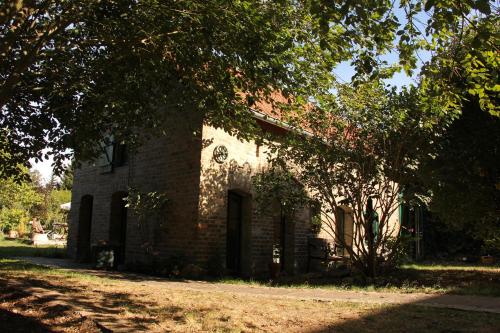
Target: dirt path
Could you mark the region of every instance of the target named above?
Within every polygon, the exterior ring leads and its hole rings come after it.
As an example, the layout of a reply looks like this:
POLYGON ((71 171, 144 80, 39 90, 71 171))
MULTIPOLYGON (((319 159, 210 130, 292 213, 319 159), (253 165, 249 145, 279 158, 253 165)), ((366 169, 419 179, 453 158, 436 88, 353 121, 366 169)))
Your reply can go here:
POLYGON ((174 281, 143 275, 127 273, 107 272, 92 270, 89 266, 78 264, 66 259, 56 259, 33 257, 26 257, 21 259, 36 264, 73 270, 83 271, 100 276, 115 278, 124 284, 130 284, 131 289, 138 284, 142 286, 146 285, 157 288, 168 288, 178 290, 189 290, 201 292, 217 292, 277 298, 283 298, 303 300, 332 301, 340 301, 383 304, 409 304, 483 312, 500 313, 500 298, 479 296, 468 296, 445 294, 405 293, 381 292, 367 292, 345 291, 315 288, 282 288, 248 285, 241 285, 188 280, 184 281, 174 281))

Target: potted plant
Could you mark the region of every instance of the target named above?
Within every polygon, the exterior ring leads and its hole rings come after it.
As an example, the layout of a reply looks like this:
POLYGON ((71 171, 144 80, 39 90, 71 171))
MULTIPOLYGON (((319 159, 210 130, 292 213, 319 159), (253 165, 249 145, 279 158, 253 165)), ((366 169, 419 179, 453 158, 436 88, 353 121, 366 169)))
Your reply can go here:
POLYGON ((272 279, 276 279, 280 275, 281 271, 280 254, 280 249, 278 244, 274 244, 273 247, 273 260, 271 264, 270 265, 270 274, 272 279))

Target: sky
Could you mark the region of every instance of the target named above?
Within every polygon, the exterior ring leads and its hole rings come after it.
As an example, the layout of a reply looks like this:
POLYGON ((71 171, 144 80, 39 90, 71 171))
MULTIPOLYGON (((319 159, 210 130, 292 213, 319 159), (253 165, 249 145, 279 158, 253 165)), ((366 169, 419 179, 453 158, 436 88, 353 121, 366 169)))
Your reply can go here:
POLYGON ((31 170, 33 171, 34 170, 38 171, 41 175, 42 176, 42 180, 46 183, 50 180, 53 172, 52 171, 52 164, 53 160, 50 156, 49 159, 41 162, 36 163, 35 164, 33 159, 29 160, 32 166, 31 170))

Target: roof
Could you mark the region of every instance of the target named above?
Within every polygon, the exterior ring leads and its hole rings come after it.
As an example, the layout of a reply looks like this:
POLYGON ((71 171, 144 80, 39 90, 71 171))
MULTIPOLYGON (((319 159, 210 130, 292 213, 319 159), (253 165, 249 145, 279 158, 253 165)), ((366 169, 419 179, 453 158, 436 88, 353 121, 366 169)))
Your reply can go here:
MULTIPOLYGON (((291 130, 298 130, 288 122, 288 118, 279 106, 280 105, 291 105, 292 101, 279 92, 274 92, 266 99, 268 100, 262 99, 256 101, 251 105, 250 109, 259 124, 264 130, 272 132, 276 134, 284 134, 291 130)), ((300 130, 306 134, 311 134, 305 129, 300 130)))

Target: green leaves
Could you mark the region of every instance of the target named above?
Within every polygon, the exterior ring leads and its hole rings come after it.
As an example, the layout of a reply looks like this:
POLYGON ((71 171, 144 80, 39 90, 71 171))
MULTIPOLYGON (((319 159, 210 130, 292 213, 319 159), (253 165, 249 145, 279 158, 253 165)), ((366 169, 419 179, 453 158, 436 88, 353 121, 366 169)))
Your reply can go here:
POLYGON ((474 0, 473 8, 478 10, 482 13, 486 15, 490 15, 491 13, 491 8, 490 4, 488 0, 476 0, 475 2, 474 0))
POLYGON ((432 7, 434 6, 436 1, 434 0, 428 0, 426 1, 425 2, 424 8, 427 12, 431 11, 432 7))
POLYGON ((293 171, 287 170, 273 165, 272 167, 259 173, 252 178, 253 185, 255 189, 256 197, 257 207, 261 212, 265 212, 276 207, 272 206, 277 203, 282 207, 289 217, 293 217, 295 210, 310 203, 310 200, 303 185, 295 178, 293 171))
POLYGON ((365 79, 374 80, 382 78, 381 73, 387 75, 386 66, 390 68, 397 64, 410 77, 423 62, 423 71, 420 77, 428 76, 428 67, 437 64, 445 71, 449 71, 449 75, 433 76, 432 83, 439 92, 442 105, 450 106, 446 112, 459 112, 459 107, 464 97, 459 90, 451 92, 447 91, 452 84, 455 76, 463 76, 464 80, 469 80, 473 86, 466 90, 480 97, 483 110, 494 115, 499 115, 498 107, 490 96, 498 80, 498 64, 493 61, 489 62, 477 61, 471 64, 469 68, 450 68, 450 60, 458 63, 469 54, 475 59, 488 57, 481 53, 492 51, 498 55, 498 38, 499 18, 498 13, 492 13, 492 4, 487 0, 456 1, 448 0, 399 1, 399 9, 390 2, 384 0, 368 1, 317 1, 311 7, 311 11, 320 21, 323 28, 317 31, 322 39, 321 47, 334 53, 341 49, 341 54, 351 60, 356 70, 354 77, 356 83, 365 79), (394 64, 384 64, 381 57, 396 54, 400 57, 394 64), (342 29, 340 33, 347 37, 344 44, 342 39, 331 38, 338 30, 339 25, 342 29), (421 55, 421 51, 432 52, 434 59, 431 63, 421 55), (454 54, 449 53, 451 49, 456 50, 454 54), (476 84, 483 88, 475 87, 476 84))
POLYGON ((417 0, 399 2, 399 9, 391 0, 239 1, 197 0, 183 1, 140 0, 90 1, 62 1, 8 1, 0 4, 0 126, 9 140, 6 150, 10 157, 3 158, 1 168, 15 172, 15 166, 31 158, 42 159, 44 148, 49 148, 55 159, 55 167, 61 171, 65 160, 74 152, 79 159, 92 159, 98 152, 97 144, 111 128, 116 137, 134 147, 140 145, 145 128, 150 135, 168 133, 167 118, 174 123, 187 123, 186 114, 194 115, 189 121, 202 121, 248 139, 254 134, 254 123, 241 96, 252 96, 257 100, 269 100, 274 90, 307 102, 334 88, 335 79, 330 71, 342 61, 350 61, 356 68, 355 83, 360 84, 368 80, 384 79, 403 69, 410 76, 419 67, 418 51, 425 50, 434 54, 434 60, 426 63, 420 76, 430 95, 451 109, 463 102, 463 90, 479 96, 483 110, 498 114, 495 96, 498 79, 498 19, 488 1, 417 0), (463 75, 466 85, 455 90, 452 83, 457 74, 463 75), (386 56, 396 54, 400 57, 392 64, 383 61, 386 56))
POLYGON ((56 167, 62 169, 62 161, 74 152, 81 161, 98 155, 98 143, 110 128, 117 139, 125 141, 133 148, 140 144, 145 128, 151 136, 169 131, 165 121, 184 124, 201 120, 243 137, 249 137, 254 123, 248 112, 248 107, 239 96, 245 93, 265 100, 275 90, 307 95, 307 84, 319 85, 328 80, 328 71, 333 66, 316 44, 311 31, 315 25, 305 5, 296 1, 264 2, 240 1, 162 1, 152 0, 86 1, 32 2, 27 10, 33 12, 32 16, 11 16, 13 21, 0 21, 0 45, 8 45, 10 52, 0 63, 0 107, 2 111, 0 126, 9 131, 9 153, 25 160, 43 158, 42 149, 49 147, 55 158, 56 167), (28 30, 14 29, 18 24, 28 30), (57 29, 47 37, 52 28, 57 29), (36 30, 28 29, 32 24, 36 30))
POLYGON ((500 23, 497 17, 492 16, 479 19, 473 25, 465 26, 459 38, 449 39, 425 66, 423 67, 421 85, 429 97, 441 100, 443 105, 448 105, 447 111, 459 113, 464 103, 471 98, 478 98, 479 104, 483 111, 495 116, 500 116, 500 110, 497 102, 498 96, 499 69, 498 50, 498 39, 500 23))
POLYGON ((26 169, 21 167, 20 169, 22 174, 26 176, 21 181, 17 178, 11 177, 0 179, 0 232, 3 231, 15 230, 21 223, 25 229, 29 220, 32 216, 33 210, 35 207, 43 202, 43 197, 32 182, 26 169))
POLYGON ((156 213, 160 213, 166 206, 169 201, 165 193, 161 193, 156 191, 146 192, 141 192, 135 188, 129 188, 128 195, 123 199, 126 203, 125 206, 133 211, 139 218, 139 223, 143 223, 147 216, 152 215, 156 213))

